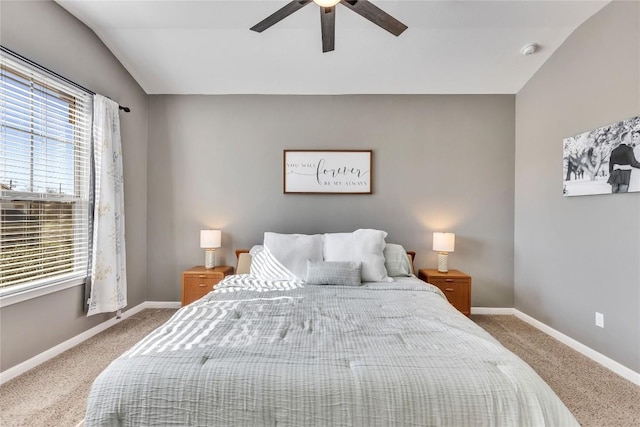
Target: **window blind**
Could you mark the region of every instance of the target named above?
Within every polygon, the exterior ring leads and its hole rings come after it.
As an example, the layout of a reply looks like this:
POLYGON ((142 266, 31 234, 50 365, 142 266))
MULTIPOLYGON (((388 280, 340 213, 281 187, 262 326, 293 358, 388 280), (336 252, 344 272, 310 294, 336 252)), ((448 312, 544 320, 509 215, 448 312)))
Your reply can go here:
POLYGON ((29 288, 86 275, 89 249, 89 212, 90 160, 92 95, 3 52, 0 57, 0 121, 0 294, 4 295, 29 288))

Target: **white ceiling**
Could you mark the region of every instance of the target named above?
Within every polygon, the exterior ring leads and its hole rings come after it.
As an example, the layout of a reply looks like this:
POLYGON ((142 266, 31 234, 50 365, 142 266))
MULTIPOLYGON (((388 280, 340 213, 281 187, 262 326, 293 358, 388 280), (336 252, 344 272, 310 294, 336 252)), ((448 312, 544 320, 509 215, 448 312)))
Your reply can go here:
POLYGON ((407 30, 397 38, 343 6, 337 5, 335 52, 321 53, 320 12, 315 4, 308 5, 262 33, 253 32, 248 29, 286 4, 290 0, 194 0, 55 0, 63 7, 93 30, 148 94, 516 94, 535 72, 578 26, 604 6, 609 1, 555 0, 468 1, 446 0, 371 0, 378 6, 408 26, 407 30), (520 55, 520 48, 531 41, 542 47, 535 55, 520 55))

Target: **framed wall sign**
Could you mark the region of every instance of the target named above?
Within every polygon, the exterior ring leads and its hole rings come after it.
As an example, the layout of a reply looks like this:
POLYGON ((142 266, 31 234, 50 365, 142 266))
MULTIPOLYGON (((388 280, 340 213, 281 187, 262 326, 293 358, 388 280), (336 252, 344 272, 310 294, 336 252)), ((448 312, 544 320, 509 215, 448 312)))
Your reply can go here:
POLYGON ((284 194, 306 194, 313 193, 336 194, 372 194, 372 150, 284 150, 283 157, 284 194))

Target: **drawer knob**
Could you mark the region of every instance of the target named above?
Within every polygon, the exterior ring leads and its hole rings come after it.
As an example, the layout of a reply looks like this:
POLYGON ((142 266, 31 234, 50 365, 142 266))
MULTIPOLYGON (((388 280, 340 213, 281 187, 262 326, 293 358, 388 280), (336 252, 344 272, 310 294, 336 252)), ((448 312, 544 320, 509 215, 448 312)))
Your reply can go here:
POLYGON ((445 288, 445 291, 449 292, 453 292, 455 290, 452 288, 445 288))
POLYGON ((207 285, 203 283, 202 283, 197 286, 201 287, 206 287, 207 285))
POLYGON ((198 275, 198 278, 205 278, 208 276, 204 275, 198 275))
POLYGON ((444 280, 447 282, 453 282, 454 280, 455 279, 450 279, 448 278, 444 280))

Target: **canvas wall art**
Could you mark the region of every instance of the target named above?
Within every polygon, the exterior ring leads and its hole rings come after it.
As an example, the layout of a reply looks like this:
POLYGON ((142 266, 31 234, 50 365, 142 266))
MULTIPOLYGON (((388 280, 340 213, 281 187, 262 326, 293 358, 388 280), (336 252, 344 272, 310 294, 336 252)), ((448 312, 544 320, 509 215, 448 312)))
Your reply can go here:
POLYGON ((640 116, 636 116, 564 139, 563 144, 563 195, 568 196, 640 192, 640 116))

